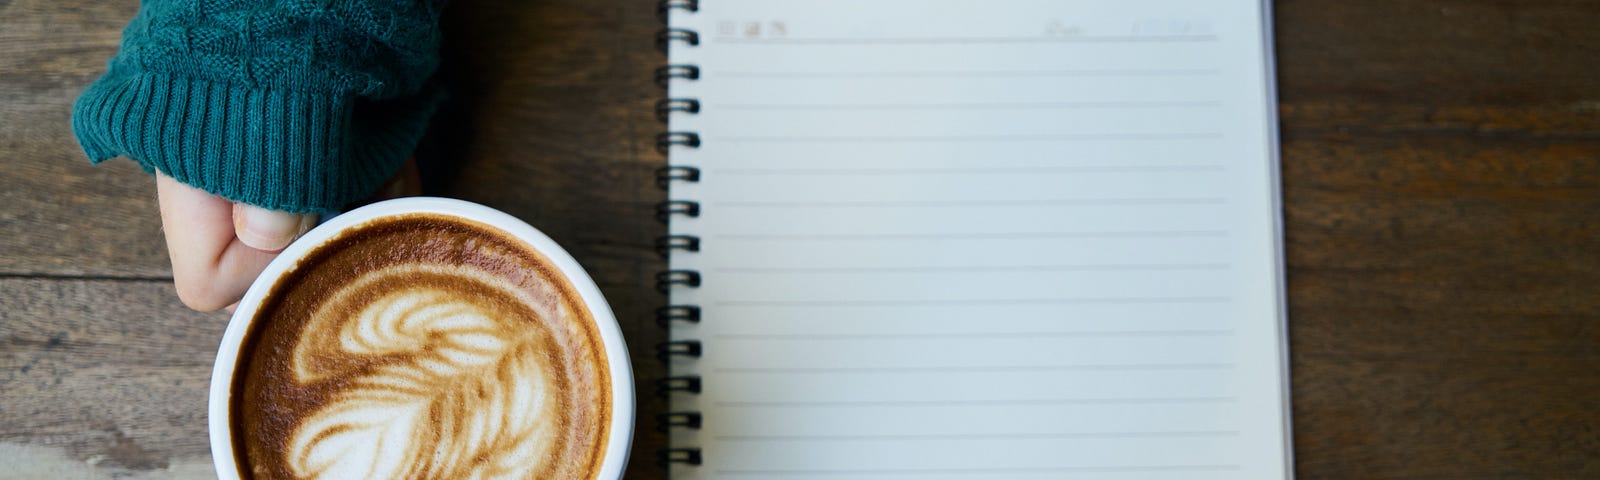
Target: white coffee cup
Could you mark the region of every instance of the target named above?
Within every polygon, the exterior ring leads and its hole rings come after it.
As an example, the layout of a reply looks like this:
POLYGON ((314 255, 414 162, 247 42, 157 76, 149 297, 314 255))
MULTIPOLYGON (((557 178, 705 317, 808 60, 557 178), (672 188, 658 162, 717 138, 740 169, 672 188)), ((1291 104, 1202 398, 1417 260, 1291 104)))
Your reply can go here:
POLYGON ((427 213, 458 217, 494 227, 526 243, 548 259, 571 284, 589 310, 602 340, 609 369, 611 396, 610 424, 604 458, 597 479, 609 480, 622 478, 631 443, 635 414, 633 377, 625 343, 613 313, 594 282, 573 257, 543 233, 512 216, 478 204, 445 198, 413 197, 375 203, 337 216, 316 227, 282 251, 248 289, 226 328, 215 361, 209 390, 208 427, 212 456, 220 479, 238 479, 237 454, 232 436, 230 398, 233 393, 234 372, 245 335, 249 331, 257 309, 277 280, 307 254, 345 230, 384 217, 413 213, 427 213))

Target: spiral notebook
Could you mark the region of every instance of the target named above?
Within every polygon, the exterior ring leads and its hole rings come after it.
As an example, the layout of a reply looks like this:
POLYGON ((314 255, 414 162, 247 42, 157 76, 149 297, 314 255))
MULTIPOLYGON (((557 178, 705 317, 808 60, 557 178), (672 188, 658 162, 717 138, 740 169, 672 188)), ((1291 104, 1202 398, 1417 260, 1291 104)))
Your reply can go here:
POLYGON ((667 63, 655 72, 667 95, 656 106, 667 127, 656 140, 669 162, 657 175, 670 197, 656 212, 670 227, 657 244, 670 263, 656 280, 670 302, 658 314, 671 339, 658 347, 672 375, 656 383, 672 409, 655 420, 671 431, 671 448, 657 453, 674 479, 1270 479, 1291 477, 1275 112, 1268 5, 1250 0, 665 0, 660 6, 667 63))

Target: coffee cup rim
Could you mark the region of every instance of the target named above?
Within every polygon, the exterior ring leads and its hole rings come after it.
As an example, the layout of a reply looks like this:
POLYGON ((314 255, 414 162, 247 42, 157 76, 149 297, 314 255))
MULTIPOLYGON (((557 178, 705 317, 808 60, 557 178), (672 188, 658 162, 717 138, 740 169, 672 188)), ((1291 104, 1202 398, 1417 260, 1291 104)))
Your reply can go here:
POLYGON ((384 217, 418 213, 451 216, 482 223, 503 231, 526 243, 549 260, 567 278, 589 310, 604 345, 611 385, 611 414, 606 449, 597 479, 621 479, 627 461, 633 434, 635 411, 633 375, 626 345, 615 316, 595 282, 572 256, 551 238, 522 220, 495 209, 467 201, 435 197, 410 197, 374 203, 336 216, 311 230, 283 250, 252 283, 239 303, 224 332, 213 367, 208 394, 207 426, 213 462, 220 479, 238 478, 239 472, 230 425, 232 385, 240 348, 259 307, 279 277, 294 267, 305 255, 347 229, 384 217))

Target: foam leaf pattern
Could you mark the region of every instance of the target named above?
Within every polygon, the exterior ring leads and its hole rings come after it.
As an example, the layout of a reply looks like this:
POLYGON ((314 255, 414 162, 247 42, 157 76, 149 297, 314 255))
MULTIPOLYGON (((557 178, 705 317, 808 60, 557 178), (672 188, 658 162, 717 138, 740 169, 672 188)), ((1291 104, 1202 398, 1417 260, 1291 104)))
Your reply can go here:
POLYGON ((559 413, 547 393, 552 388, 548 361, 527 329, 509 328, 478 302, 441 290, 416 289, 388 292, 343 321, 315 321, 307 328, 331 330, 311 333, 332 341, 306 342, 296 347, 294 368, 299 382, 334 380, 347 371, 311 360, 341 355, 380 359, 303 421, 291 437, 286 455, 295 476, 311 479, 358 479, 423 478, 474 479, 529 478, 538 471, 555 430, 550 419, 559 413), (301 351, 336 348, 339 352, 301 351))

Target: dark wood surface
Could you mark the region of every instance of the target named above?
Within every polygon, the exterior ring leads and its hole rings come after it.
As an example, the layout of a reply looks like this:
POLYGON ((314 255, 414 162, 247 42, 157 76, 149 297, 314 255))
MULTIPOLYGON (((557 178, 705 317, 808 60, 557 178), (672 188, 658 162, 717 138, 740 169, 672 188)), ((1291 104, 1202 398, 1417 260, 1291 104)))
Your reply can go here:
MULTIPOLYGON (((1297 475, 1303 479, 1600 478, 1600 27, 1600 1, 1350 0, 1339 2, 1284 0, 1276 3, 1276 16, 1297 475)), ((208 478, 211 474, 204 422, 206 380, 225 315, 187 312, 173 295, 150 179, 124 160, 92 168, 82 157, 68 127, 71 101, 103 68, 136 4, 78 0, 0 0, 0 466, 0 478, 208 478)), ((650 171, 664 161, 647 143, 659 126, 652 118, 655 16, 648 2, 573 0, 455 0, 448 11, 447 73, 457 91, 422 154, 452 162, 427 180, 442 193, 490 205, 526 219, 565 245, 594 276, 622 321, 640 379, 661 374, 648 348, 663 335, 647 316, 661 299, 650 287, 650 274, 662 267, 649 242, 664 229, 649 217, 650 206, 664 196, 650 183, 650 171)), ((628 478, 662 478, 649 455, 666 437, 641 424, 628 478)), ((642 419, 662 410, 657 398, 639 396, 642 419)))

